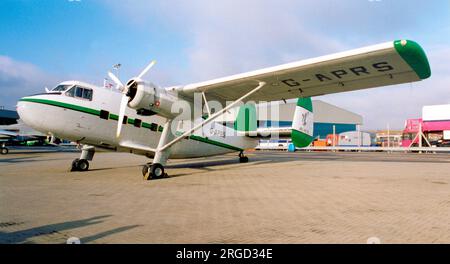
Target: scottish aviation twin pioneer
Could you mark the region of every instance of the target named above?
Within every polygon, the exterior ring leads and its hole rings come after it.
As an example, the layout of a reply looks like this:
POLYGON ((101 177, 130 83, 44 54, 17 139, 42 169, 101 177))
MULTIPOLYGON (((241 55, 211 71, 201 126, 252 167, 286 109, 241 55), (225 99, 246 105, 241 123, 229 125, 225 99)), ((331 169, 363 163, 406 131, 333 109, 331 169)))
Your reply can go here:
POLYGON ((309 145, 313 139, 313 119, 311 97, 315 96, 424 80, 431 75, 430 67, 425 53, 417 43, 409 40, 400 40, 321 57, 299 61, 199 83, 163 88, 142 79, 154 64, 150 63, 141 74, 124 84, 112 73, 108 74, 122 92, 112 91, 77 81, 63 82, 53 89, 43 94, 24 97, 18 103, 18 113, 25 123, 37 130, 61 138, 75 141, 83 145, 81 157, 73 160, 72 170, 87 170, 97 147, 145 155, 153 158, 152 163, 144 166, 143 173, 148 178, 159 178, 165 175, 164 168, 169 158, 190 158, 217 155, 237 151, 241 162, 249 161, 243 152, 247 149, 254 148, 258 143, 256 120, 255 112, 247 102, 275 101, 298 98, 291 131, 292 143, 297 147, 304 147, 309 145), (240 106, 235 125, 230 127, 218 121, 218 117, 233 108, 240 106), (188 113, 179 114, 184 109, 198 109, 206 109, 205 113, 201 110, 199 115, 188 113), (212 106, 211 102, 219 103, 225 107, 212 106), (200 95, 200 103, 194 99, 200 95))

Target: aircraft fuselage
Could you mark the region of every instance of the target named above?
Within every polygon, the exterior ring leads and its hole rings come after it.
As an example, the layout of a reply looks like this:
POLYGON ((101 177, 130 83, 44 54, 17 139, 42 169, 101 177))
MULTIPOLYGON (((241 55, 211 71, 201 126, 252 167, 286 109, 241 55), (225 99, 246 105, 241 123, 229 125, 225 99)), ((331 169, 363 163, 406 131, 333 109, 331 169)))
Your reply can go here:
MULTIPOLYGON (((121 95, 119 92, 78 82, 67 82, 68 85, 78 85, 92 90, 90 100, 65 95, 66 91, 60 92, 53 92, 24 97, 18 102, 17 109, 22 120, 31 127, 43 133, 50 133, 59 138, 71 140, 83 144, 120 151, 124 151, 153 157, 154 153, 140 149, 135 149, 123 146, 129 144, 152 148, 156 148, 162 133, 162 126, 166 123, 166 119, 158 115, 146 116, 137 115, 135 110, 127 107, 126 112, 127 120, 123 127, 121 136, 117 139, 116 134, 119 107, 121 95)), ((256 146, 257 140, 228 133, 231 128, 212 122, 186 139, 172 146, 170 158, 187 158, 218 155, 233 152, 237 152, 256 146)))

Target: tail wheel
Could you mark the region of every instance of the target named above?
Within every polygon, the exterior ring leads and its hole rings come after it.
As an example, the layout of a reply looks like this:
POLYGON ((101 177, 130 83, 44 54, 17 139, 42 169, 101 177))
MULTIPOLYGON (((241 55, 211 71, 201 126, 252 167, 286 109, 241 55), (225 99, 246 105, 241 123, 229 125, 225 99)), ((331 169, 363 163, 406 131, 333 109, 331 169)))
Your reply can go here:
POLYGON ((239 157, 239 159, 240 163, 247 163, 249 160, 247 156, 243 156, 239 157))
POLYGON ((154 163, 156 164, 152 164, 150 168, 151 178, 154 179, 159 179, 164 177, 164 166, 158 163, 154 163))

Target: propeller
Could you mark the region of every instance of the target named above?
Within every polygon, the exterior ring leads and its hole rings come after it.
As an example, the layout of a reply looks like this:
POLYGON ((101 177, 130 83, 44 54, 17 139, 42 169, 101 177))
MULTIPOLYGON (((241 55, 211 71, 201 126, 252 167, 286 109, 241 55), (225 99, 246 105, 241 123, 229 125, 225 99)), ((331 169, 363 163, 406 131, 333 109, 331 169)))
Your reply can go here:
POLYGON ((119 78, 115 76, 112 72, 108 72, 108 75, 111 79, 118 87, 121 90, 122 94, 119 111, 118 124, 116 134, 116 138, 120 137, 122 127, 126 109, 128 102, 128 97, 129 87, 131 87, 136 81, 136 79, 142 79, 142 77, 146 75, 149 70, 156 64, 156 60, 152 60, 147 66, 137 77, 138 78, 133 78, 133 81, 128 83, 129 84, 125 85, 121 82, 119 78))

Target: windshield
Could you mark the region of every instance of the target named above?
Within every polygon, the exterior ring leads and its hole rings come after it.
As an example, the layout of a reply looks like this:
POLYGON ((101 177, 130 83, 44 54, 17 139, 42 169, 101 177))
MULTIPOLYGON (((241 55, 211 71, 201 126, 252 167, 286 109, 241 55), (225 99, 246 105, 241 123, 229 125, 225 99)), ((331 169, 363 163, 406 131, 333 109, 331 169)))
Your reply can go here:
POLYGON ((61 92, 65 91, 70 87, 72 86, 70 85, 59 85, 55 87, 52 91, 56 91, 61 92))

